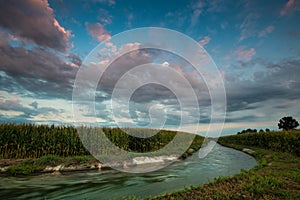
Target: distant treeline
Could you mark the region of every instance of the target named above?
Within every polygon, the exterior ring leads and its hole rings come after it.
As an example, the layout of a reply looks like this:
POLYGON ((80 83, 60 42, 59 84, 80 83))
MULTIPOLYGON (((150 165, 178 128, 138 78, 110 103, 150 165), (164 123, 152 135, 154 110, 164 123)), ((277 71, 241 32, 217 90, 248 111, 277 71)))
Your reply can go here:
POLYGON ((287 152, 295 154, 300 157, 300 130, 292 130, 290 131, 275 131, 269 132, 253 133, 249 132, 244 134, 233 135, 221 137, 219 139, 220 143, 224 142, 227 143, 231 143, 239 145, 239 144, 244 145, 255 146, 274 150, 276 151, 287 152))
MULTIPOLYGON (((247 128, 249 129, 242 130, 241 132, 237 132, 237 134, 252 133, 257 133, 258 132, 257 129, 253 129, 247 128)), ((270 129, 266 128, 265 130, 261 129, 258 131, 261 133, 266 132, 270 132, 270 129)))
MULTIPOLYGON (((118 128, 95 128, 81 127, 77 129, 71 126, 54 126, 26 124, 17 125, 15 124, 0 124, 0 158, 36 158, 47 155, 54 155, 66 157, 71 156, 90 155, 82 143, 82 140, 89 140, 91 136, 99 135, 99 137, 107 137, 110 141, 101 143, 101 153, 106 154, 106 147, 110 142, 127 151, 134 152, 149 152, 157 150, 163 147, 167 144, 174 138, 176 134, 188 134, 186 133, 178 133, 174 131, 165 130, 143 129, 128 129, 131 133, 135 132, 145 136, 152 136, 150 137, 135 137, 124 132, 118 128), (82 131, 81 138, 79 137, 78 130, 82 131)), ((204 138, 200 136, 196 136, 192 145, 195 145, 199 148, 202 143, 204 138)), ((96 139, 94 146, 98 145, 96 139)))

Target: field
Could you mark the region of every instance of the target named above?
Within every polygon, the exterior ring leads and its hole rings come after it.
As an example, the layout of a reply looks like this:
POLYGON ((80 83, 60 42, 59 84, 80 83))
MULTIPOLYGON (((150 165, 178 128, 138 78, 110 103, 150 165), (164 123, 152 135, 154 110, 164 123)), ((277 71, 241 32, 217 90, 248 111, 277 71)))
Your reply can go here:
MULTIPOLYGON (((247 148, 254 151, 253 155, 259 163, 256 167, 248 171, 244 171, 232 177, 221 177, 216 179, 210 183, 198 186, 193 186, 180 191, 155 197, 149 197, 145 199, 300 199, 300 157, 299 153, 300 141, 300 130, 286 131, 242 134, 223 137, 219 138, 218 142, 223 145, 240 150, 247 148)), ((2 124, 0 127, 0 161, 7 160, 18 162, 8 168, 8 174, 12 175, 27 174, 31 174, 42 170, 44 166, 55 166, 61 163, 66 165, 92 162, 96 161, 85 148, 81 142, 85 136, 97 135, 101 131, 109 140, 121 148, 125 149, 130 152, 151 152, 163 147, 172 140, 173 140, 176 134, 187 134, 164 130, 151 137, 145 138, 139 138, 133 137, 116 128, 93 128, 81 127, 77 130, 73 127, 37 126, 29 124, 18 125, 12 124, 2 124), (79 137, 78 130, 84 132, 83 136, 79 137)), ((158 131, 151 129, 130 129, 131 132, 146 135, 150 135, 158 131)), ((197 136, 190 147, 195 151, 200 148, 203 141, 203 137, 197 136)), ((187 151, 182 156, 183 159, 192 153, 187 151)), ((105 154, 107 149, 103 148, 101 153, 105 154)), ((136 199, 131 197, 123 199, 136 199)))
MULTIPOLYGON (((28 174, 40 171, 47 165, 51 165, 88 162, 95 162, 95 158, 92 157, 90 153, 85 147, 82 142, 87 140, 87 144, 90 150, 94 151, 104 157, 112 153, 108 143, 112 143, 127 151, 126 156, 135 156, 135 153, 151 153, 165 146, 177 136, 182 137, 192 137, 190 148, 194 151, 198 150, 201 146, 204 138, 200 136, 193 137, 187 133, 178 133, 173 131, 163 130, 159 131, 154 129, 123 129, 127 132, 146 137, 134 137, 117 128, 110 128, 80 127, 77 129, 70 126, 51 126, 27 124, 0 124, 0 167, 8 162, 15 166, 9 166, 8 171, 13 175, 24 174, 28 174)), ((186 148, 181 156, 183 159, 193 153, 186 148)), ((176 148, 181 145, 179 143, 176 148)), ((161 151, 161 154, 166 153, 161 151)))
POLYGON ((299 129, 294 131, 285 131, 265 133, 245 134, 229 136, 219 138, 219 143, 223 145, 241 150, 244 148, 248 148, 256 151, 252 155, 258 160, 259 165, 249 171, 244 171, 232 177, 221 177, 216 179, 211 183, 199 186, 194 186, 181 191, 177 191, 172 193, 148 199, 233 199, 300 199, 300 162, 299 151, 300 133, 299 129))
POLYGON ((292 130, 290 131, 279 131, 275 132, 275 131, 271 132, 255 133, 242 134, 229 136, 219 138, 219 142, 222 143, 226 144, 245 145, 259 147, 263 148, 280 152, 285 152, 293 154, 300 156, 300 131, 298 130, 292 130))

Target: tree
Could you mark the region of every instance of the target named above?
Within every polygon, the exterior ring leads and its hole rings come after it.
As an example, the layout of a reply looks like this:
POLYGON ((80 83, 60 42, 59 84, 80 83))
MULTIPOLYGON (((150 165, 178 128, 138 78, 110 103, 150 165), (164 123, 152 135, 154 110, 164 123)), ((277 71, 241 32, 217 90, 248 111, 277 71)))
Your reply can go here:
POLYGON ((290 116, 286 116, 288 117, 284 117, 280 119, 278 125, 279 129, 288 130, 294 129, 299 126, 299 125, 298 121, 290 116))

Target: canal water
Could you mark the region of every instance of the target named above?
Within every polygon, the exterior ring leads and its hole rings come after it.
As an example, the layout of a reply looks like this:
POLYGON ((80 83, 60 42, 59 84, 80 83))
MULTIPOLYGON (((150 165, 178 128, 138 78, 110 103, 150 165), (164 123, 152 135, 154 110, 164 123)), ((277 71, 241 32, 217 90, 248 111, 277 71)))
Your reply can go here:
POLYGON ((242 152, 216 144, 211 152, 204 158, 200 159, 197 152, 183 161, 173 163, 167 167, 157 171, 143 174, 132 174, 111 170, 95 172, 79 172, 56 176, 50 175, 23 177, 0 177, 0 199, 83 199, 87 198, 94 199, 110 199, 128 196, 133 196, 142 197, 153 196, 178 190, 183 189, 192 185, 197 185, 207 183, 217 177, 222 176, 230 176, 239 173, 241 169, 247 170, 254 167, 257 163, 254 158, 242 152))

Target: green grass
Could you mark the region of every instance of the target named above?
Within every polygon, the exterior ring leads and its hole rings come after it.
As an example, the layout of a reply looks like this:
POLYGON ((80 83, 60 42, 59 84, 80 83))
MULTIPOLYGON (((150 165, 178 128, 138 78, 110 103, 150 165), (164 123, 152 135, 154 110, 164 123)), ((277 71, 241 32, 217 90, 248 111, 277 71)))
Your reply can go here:
MULTIPOLYGON (((257 160, 259 164, 254 168, 248 171, 241 170, 241 173, 231 177, 220 177, 207 184, 196 186, 179 191, 155 197, 150 197, 145 199, 279 199, 300 199, 300 159, 299 155, 300 149, 300 130, 295 131, 274 132, 266 133, 246 134, 223 137, 218 139, 220 144, 240 150, 244 148, 249 148, 255 151, 253 155, 257 160)), ((36 159, 27 159, 18 165, 9 167, 8 172, 13 175, 22 174, 30 174, 41 170, 41 167, 48 165, 53 166, 62 163, 84 163, 94 158, 88 156, 62 157, 55 155, 47 155, 36 159)), ((197 137, 191 146, 192 149, 198 150, 203 142, 203 138, 197 137)), ((135 197, 126 197, 122 199, 138 199, 135 197)), ((9 155, 10 151, 7 151, 5 155, 9 155)), ((2 149, 8 148, 6 144, 2 149)), ((187 152, 182 157, 188 156, 187 152)), ((171 138, 167 136, 165 141, 171 138)), ((111 134, 114 134, 112 130, 111 134)))
MULTIPOLYGON (((191 143, 190 148, 196 151, 201 147, 204 138, 198 135, 195 137, 187 133, 166 130, 144 129, 139 129, 125 128, 125 132, 118 128, 92 127, 80 127, 76 129, 70 126, 48 126, 44 125, 22 124, 18 125, 14 124, 0 124, 0 159, 26 159, 20 163, 8 167, 7 172, 12 175, 26 175, 42 171, 47 166, 56 166, 63 163, 65 167, 74 164, 82 164, 92 160, 96 161, 84 147, 81 141, 88 140, 89 147, 94 150, 93 154, 105 160, 106 156, 110 160, 119 160, 120 155, 123 159, 124 155, 116 154, 113 157, 110 152, 112 148, 108 145, 111 142, 128 152, 125 155, 129 159, 136 156, 136 152, 148 153, 150 157, 155 151, 160 149, 169 143, 176 135, 180 138, 189 138, 191 143), (130 136, 127 132, 129 132, 146 136, 152 135, 154 136, 143 138, 130 136), (79 130, 81 136, 79 137, 79 130)), ((186 146, 188 141, 177 139, 175 152, 177 152, 181 146, 186 146)), ((193 154, 187 150, 183 149, 184 154, 180 157, 183 159, 193 154)), ((173 153, 172 151, 166 151, 161 150, 159 155, 169 155, 173 153)))
MULTIPOLYGON (((244 148, 249 148, 255 151, 253 155, 259 163, 256 167, 248 171, 242 170, 241 173, 231 177, 220 177, 207 184, 191 187, 191 188, 155 197, 147 198, 145 199, 155 199, 159 200, 168 199, 250 199, 279 199, 277 200, 288 199, 292 200, 296 199, 300 199, 300 158, 296 153, 295 149, 291 151, 284 148, 287 146, 286 141, 290 140, 288 136, 293 138, 298 137, 299 131, 294 131, 295 135, 285 133, 284 131, 282 136, 277 135, 280 132, 269 133, 271 138, 273 133, 278 137, 282 137, 287 138, 281 141, 283 149, 269 150, 267 145, 263 148, 252 145, 239 144, 239 140, 240 136, 231 136, 224 139, 220 138, 219 142, 223 145, 240 150, 244 148)), ((294 148, 300 148, 298 146, 294 148)))
POLYGON ((219 142, 223 142, 227 144, 244 145, 259 147, 276 151, 286 152, 294 154, 298 156, 300 156, 300 131, 298 130, 291 130, 289 131, 278 131, 259 133, 248 133, 236 135, 232 135, 219 138, 219 142))
POLYGON ((39 166, 34 164, 24 163, 26 162, 22 163, 18 165, 9 166, 7 170, 8 173, 15 176, 18 175, 26 175, 31 174, 37 171, 39 171, 43 169, 42 166, 39 166))
POLYGON ((7 173, 14 176, 21 175, 28 175, 41 172, 46 166, 51 166, 53 167, 62 164, 65 166, 67 166, 86 163, 87 162, 96 162, 96 160, 91 156, 83 156, 65 157, 61 157, 54 155, 47 155, 49 156, 45 156, 35 159, 26 159, 20 163, 18 164, 9 166, 7 170, 7 173))
MULTIPOLYGON (((43 156, 54 155, 62 157, 90 155, 90 152, 84 146, 88 146, 95 156, 96 153, 102 156, 111 155, 110 151, 115 150, 111 147, 111 143, 128 152, 149 153, 154 152, 161 149, 172 141, 175 136, 179 136, 181 138, 185 138, 185 140, 177 140, 177 146, 186 146, 187 140, 193 141, 193 137, 187 133, 165 130, 126 128, 122 129, 118 128, 94 127, 80 127, 76 128, 69 126, 53 126, 26 124, 0 124, 0 159, 11 159, 34 158, 38 158, 43 156), (141 137, 132 137, 128 132, 135 135, 139 135, 141 137)), ((193 143, 196 148, 198 144, 203 142, 204 138, 200 136, 195 137, 196 142, 193 143)))

